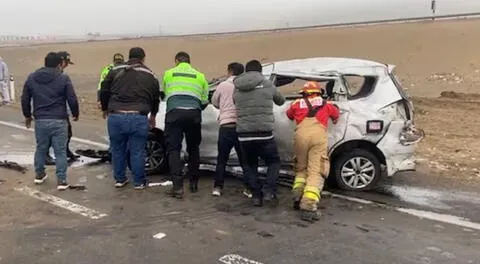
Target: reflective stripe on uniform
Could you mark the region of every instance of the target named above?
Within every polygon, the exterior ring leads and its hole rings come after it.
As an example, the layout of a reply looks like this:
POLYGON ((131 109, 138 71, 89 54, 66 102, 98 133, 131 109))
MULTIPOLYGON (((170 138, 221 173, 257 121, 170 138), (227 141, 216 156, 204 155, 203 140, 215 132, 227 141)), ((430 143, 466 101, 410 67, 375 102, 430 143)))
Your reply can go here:
POLYGON ((167 95, 166 94, 165 100, 169 100, 167 99, 173 96, 180 95, 186 95, 194 97, 201 101, 202 100, 198 94, 194 92, 188 91, 175 91, 173 92, 172 92, 167 95))
POLYGON ((307 186, 304 188, 304 192, 303 197, 311 200, 318 201, 320 200, 320 192, 319 188, 311 186, 307 186))
POLYGON ((305 186, 306 180, 305 178, 297 177, 296 177, 294 181, 293 188, 294 189, 303 188, 305 186))
POLYGON ((168 83, 166 86, 167 89, 178 86, 179 87, 184 88, 189 87, 187 88, 192 88, 200 92, 202 91, 202 87, 200 85, 192 83, 177 81, 176 82, 168 83))

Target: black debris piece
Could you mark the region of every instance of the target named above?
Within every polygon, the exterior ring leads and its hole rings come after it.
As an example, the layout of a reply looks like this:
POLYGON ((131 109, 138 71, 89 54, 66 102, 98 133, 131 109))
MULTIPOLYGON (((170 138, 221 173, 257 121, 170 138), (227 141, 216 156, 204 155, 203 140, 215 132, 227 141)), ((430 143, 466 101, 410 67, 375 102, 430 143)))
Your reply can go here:
POLYGON ((24 174, 25 172, 26 174, 27 168, 23 166, 22 166, 17 163, 13 162, 10 162, 6 160, 4 161, 0 161, 0 167, 13 170, 18 171, 24 174))

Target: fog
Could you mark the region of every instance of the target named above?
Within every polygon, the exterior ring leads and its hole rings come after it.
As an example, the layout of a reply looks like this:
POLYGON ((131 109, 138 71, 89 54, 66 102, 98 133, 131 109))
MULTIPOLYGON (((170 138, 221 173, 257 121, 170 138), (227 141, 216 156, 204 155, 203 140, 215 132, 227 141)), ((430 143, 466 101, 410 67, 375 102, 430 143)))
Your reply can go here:
MULTIPOLYGON (((159 0, 51 0, 0 0, 2 3, 0 19, 0 35, 82 35, 88 32, 99 32, 103 34, 182 34, 216 32, 315 25, 323 24, 421 16, 431 15, 431 0, 260 0, 183 0, 179 1, 159 0)), ((480 0, 437 0, 437 15, 456 13, 480 12, 480 0)))

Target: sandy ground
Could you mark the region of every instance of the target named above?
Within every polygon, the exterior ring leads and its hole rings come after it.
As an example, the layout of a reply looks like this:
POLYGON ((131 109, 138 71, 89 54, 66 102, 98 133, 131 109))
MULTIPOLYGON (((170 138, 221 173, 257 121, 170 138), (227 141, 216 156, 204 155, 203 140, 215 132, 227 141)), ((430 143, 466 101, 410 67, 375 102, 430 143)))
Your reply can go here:
POLYGON ((413 98, 416 108, 416 125, 426 131, 426 138, 419 146, 419 162, 425 164, 438 171, 440 175, 457 178, 472 182, 480 182, 480 144, 476 139, 480 122, 480 97, 478 87, 480 80, 480 20, 459 20, 455 21, 429 22, 328 29, 314 29, 285 32, 274 32, 223 36, 151 39, 46 45, 39 46, 7 48, 0 49, 0 53, 9 65, 16 78, 18 87, 22 85, 28 73, 40 66, 46 53, 51 50, 68 50, 76 64, 67 69, 74 82, 81 101, 82 114, 84 118, 99 120, 100 116, 95 107, 96 86, 101 68, 110 61, 114 52, 127 53, 131 46, 141 46, 147 51, 147 63, 160 77, 164 70, 173 66, 173 55, 180 50, 185 50, 192 55, 193 65, 204 72, 209 79, 224 74, 226 64, 232 61, 244 62, 253 58, 268 61, 319 56, 359 57, 397 65, 397 71, 403 85, 413 98))

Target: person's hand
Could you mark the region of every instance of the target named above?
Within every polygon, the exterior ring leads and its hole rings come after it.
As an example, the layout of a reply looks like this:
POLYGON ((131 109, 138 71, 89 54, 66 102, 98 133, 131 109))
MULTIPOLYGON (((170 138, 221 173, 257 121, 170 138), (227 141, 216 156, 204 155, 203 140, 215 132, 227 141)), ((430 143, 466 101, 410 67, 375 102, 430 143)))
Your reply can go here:
POLYGON ((76 122, 79 120, 79 116, 75 116, 71 118, 73 119, 72 120, 76 122))
POLYGON ((25 119, 25 125, 27 129, 31 128, 31 126, 32 118, 30 117, 26 118, 25 119))
POLYGON ((149 120, 148 120, 150 128, 154 128, 156 125, 156 116, 151 115, 149 118, 149 120))
POLYGON ((103 116, 102 114, 104 120, 105 119, 106 119, 108 115, 108 111, 103 111, 103 116))
POLYGON ((97 101, 97 107, 100 111, 102 109, 101 105, 101 101, 97 101))

